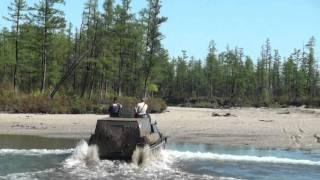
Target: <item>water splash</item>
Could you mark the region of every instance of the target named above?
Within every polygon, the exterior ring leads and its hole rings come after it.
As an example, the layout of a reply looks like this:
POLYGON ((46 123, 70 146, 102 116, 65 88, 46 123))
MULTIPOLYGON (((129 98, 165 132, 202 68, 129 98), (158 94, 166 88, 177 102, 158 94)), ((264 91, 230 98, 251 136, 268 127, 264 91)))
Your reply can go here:
POLYGON ((78 144, 73 151, 72 155, 67 159, 66 159, 64 163, 64 167, 69 168, 79 165, 90 166, 98 163, 99 162, 99 158, 98 147, 95 145, 91 145, 89 146, 87 142, 85 140, 81 140, 78 144))
POLYGON ((132 158, 132 163, 139 166, 140 165, 144 165, 144 166, 148 165, 149 162, 150 164, 150 160, 152 153, 151 155, 150 148, 149 146, 142 147, 136 146, 136 147, 133 153, 132 158))
POLYGON ((100 160, 97 158, 98 154, 96 150, 98 148, 95 146, 90 146, 84 141, 80 141, 70 157, 66 159, 63 165, 63 171, 66 172, 74 178, 77 179, 88 177, 95 179, 105 178, 112 179, 162 179, 166 178, 173 179, 222 179, 213 176, 192 174, 187 172, 183 172, 173 165, 174 162, 170 160, 168 154, 165 150, 161 150, 155 154, 151 152, 149 146, 141 147, 137 147, 134 152, 132 156, 132 162, 117 161, 105 160, 100 160))
POLYGON ((47 159, 45 155, 55 155, 63 158, 55 168, 51 166, 46 171, 40 168, 34 172, 13 173, 0 177, 0 179, 46 179, 50 178, 57 179, 63 177, 67 179, 152 179, 233 179, 238 177, 237 175, 219 172, 214 168, 219 167, 219 162, 244 162, 244 165, 249 164, 254 166, 263 167, 273 166, 277 168, 282 167, 292 167, 304 170, 303 168, 317 170, 320 166, 320 161, 313 160, 305 158, 303 159, 285 158, 270 156, 252 156, 242 155, 220 154, 209 152, 198 152, 167 150, 162 150, 155 154, 151 152, 148 147, 142 148, 136 148, 132 157, 132 162, 115 161, 105 160, 99 160, 98 146, 89 146, 86 141, 81 140, 75 148, 65 150, 61 149, 53 150, 40 149, 36 150, 26 150, 0 149, 0 157, 5 154, 34 155, 41 155, 36 158, 44 158, 44 164, 47 159), (210 172, 206 171, 190 170, 200 168, 206 169, 208 166, 212 168, 210 172), (206 163, 200 164, 201 168, 196 162, 199 160, 206 163), (71 154, 65 160, 66 154, 71 154), (234 177, 222 177, 224 176, 236 176, 234 177))

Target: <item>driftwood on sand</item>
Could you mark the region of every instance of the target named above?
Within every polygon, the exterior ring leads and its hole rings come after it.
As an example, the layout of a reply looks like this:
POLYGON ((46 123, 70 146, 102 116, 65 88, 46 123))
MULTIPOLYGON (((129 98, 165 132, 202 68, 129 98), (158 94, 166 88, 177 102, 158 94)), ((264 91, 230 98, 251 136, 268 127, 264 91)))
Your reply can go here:
POLYGON ((260 120, 258 121, 265 122, 273 122, 275 120, 260 120))
POLYGON ((228 117, 232 117, 230 116, 235 117, 236 117, 236 116, 230 113, 221 114, 214 112, 213 112, 211 116, 214 117, 222 117, 220 116, 228 117))

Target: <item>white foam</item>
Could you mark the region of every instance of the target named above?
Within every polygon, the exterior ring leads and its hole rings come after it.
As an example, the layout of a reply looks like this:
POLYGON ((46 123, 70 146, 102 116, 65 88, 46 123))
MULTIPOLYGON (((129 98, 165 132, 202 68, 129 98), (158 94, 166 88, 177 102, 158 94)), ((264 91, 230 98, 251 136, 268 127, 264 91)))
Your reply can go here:
POLYGON ((73 149, 0 149, 0 156, 3 155, 7 155, 11 154, 16 155, 27 155, 25 156, 45 155, 53 154, 54 155, 65 154, 72 153, 73 151, 73 149))
POLYGON ((90 146, 89 146, 85 140, 81 140, 73 151, 72 155, 68 158, 66 159, 64 163, 64 167, 71 168, 69 167, 73 167, 77 165, 81 165, 85 166, 90 165, 96 163, 98 163, 99 159, 98 148, 96 145, 90 146))
POLYGON ((183 152, 171 150, 165 150, 165 154, 166 152, 168 157, 171 161, 178 160, 190 160, 205 159, 209 160, 228 161, 242 161, 247 162, 266 163, 283 164, 304 165, 309 165, 320 166, 320 161, 315 161, 300 159, 296 159, 282 158, 270 156, 261 156, 263 157, 255 156, 240 155, 218 154, 213 153, 195 152, 191 152, 189 151, 183 152))
POLYGON ((141 165, 146 166, 151 163, 150 162, 152 159, 152 154, 151 154, 149 146, 146 146, 142 148, 137 146, 134 151, 132 155, 132 163, 136 165, 141 165))

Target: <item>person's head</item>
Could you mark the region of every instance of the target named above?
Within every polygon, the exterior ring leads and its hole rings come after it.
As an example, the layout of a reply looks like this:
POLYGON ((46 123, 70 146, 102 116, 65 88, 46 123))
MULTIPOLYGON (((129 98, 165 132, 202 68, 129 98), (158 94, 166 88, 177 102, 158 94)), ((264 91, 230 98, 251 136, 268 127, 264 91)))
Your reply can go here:
POLYGON ((142 99, 141 97, 141 102, 145 102, 146 104, 147 98, 143 97, 142 99))
POLYGON ((117 97, 114 97, 113 100, 114 103, 117 102, 117 97))

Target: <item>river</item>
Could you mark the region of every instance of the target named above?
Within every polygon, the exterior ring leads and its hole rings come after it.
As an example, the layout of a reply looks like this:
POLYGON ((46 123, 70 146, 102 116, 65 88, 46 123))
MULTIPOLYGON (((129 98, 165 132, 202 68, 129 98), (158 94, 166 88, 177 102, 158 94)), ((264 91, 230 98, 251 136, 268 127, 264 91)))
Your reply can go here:
POLYGON ((252 147, 234 147, 216 146, 203 144, 175 143, 168 143, 166 149, 161 150, 157 155, 147 155, 142 165, 137 165, 134 163, 119 161, 99 160, 94 147, 89 147, 85 140, 65 139, 55 139, 43 138, 32 136, 11 136, 0 135, 0 179, 300 179, 320 179, 320 151, 292 150, 268 149, 260 149, 252 147))

